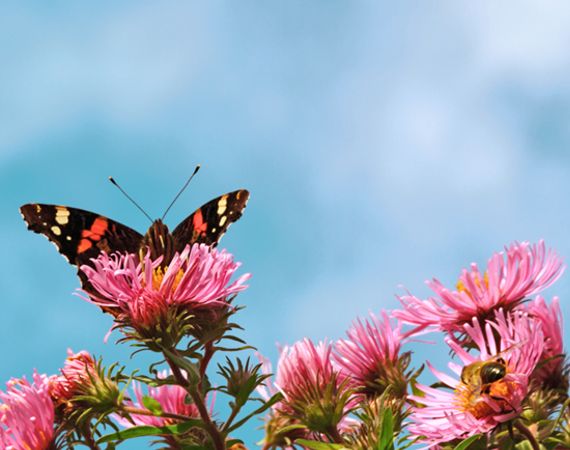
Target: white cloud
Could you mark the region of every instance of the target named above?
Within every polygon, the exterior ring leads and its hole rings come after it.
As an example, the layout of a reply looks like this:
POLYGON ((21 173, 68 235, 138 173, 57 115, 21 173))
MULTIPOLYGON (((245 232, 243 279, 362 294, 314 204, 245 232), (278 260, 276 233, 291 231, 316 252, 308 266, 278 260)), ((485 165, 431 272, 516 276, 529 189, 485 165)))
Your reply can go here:
POLYGON ((562 1, 534 2, 528 0, 520 2, 482 2, 458 5, 455 12, 471 42, 482 69, 495 76, 507 76, 513 79, 530 82, 536 86, 550 84, 557 79, 564 77, 570 64, 570 56, 567 51, 570 38, 570 29, 568 25, 570 18, 570 3, 562 1))

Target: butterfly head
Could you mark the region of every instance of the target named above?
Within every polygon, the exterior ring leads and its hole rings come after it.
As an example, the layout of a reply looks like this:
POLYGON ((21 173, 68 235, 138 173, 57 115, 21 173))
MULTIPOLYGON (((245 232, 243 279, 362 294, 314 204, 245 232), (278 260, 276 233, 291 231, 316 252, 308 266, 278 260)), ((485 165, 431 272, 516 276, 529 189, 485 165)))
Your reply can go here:
POLYGON ((143 237, 139 252, 139 256, 142 260, 146 253, 146 252, 150 252, 150 258, 153 260, 163 255, 162 265, 165 266, 171 261, 175 251, 175 244, 174 239, 167 226, 163 223, 161 219, 156 219, 143 237))

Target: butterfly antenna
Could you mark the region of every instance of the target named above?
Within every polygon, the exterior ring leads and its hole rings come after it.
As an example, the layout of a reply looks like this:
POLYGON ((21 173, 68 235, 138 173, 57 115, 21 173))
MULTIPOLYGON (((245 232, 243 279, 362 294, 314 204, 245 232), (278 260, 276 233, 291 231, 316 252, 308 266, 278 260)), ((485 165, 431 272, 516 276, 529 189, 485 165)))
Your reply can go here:
POLYGON ((154 222, 153 220, 135 200, 126 193, 114 179, 113 177, 109 177, 109 181, 119 189, 136 207, 152 222, 154 222))
POLYGON ((176 201, 184 191, 187 187, 192 179, 197 173, 200 169, 200 164, 198 164, 194 170, 194 171, 172 201, 164 213, 161 219, 163 221, 169 211, 176 201))

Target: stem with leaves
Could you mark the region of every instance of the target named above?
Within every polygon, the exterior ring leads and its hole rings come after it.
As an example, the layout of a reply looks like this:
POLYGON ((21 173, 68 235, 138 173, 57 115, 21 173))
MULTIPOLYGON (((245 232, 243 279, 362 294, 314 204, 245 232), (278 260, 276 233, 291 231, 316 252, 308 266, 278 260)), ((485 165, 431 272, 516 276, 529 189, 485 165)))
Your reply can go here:
POLYGON ((514 423, 515 428, 523 435, 525 436, 531 445, 533 449, 534 450, 540 450, 540 446, 532 432, 521 422, 517 420, 514 423))
POLYGON ((179 359, 176 349, 172 349, 169 351, 165 351, 164 354, 166 360, 172 371, 174 377, 179 385, 187 391, 196 407, 204 424, 204 428, 211 438, 216 450, 225 450, 225 440, 223 435, 212 420, 206 406, 205 401, 200 391, 200 386, 202 385, 203 375, 198 383, 191 383, 184 375, 174 360, 168 354, 175 354, 179 359))

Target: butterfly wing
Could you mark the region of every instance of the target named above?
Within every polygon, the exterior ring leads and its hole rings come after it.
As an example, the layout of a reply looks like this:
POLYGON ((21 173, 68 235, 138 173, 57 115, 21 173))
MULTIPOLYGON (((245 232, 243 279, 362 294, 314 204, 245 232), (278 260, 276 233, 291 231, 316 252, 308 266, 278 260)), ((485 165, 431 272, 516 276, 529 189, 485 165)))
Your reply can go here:
POLYGON ((78 272, 85 289, 87 281, 79 267, 84 264, 92 265, 91 258, 96 258, 101 251, 112 252, 126 252, 137 253, 143 237, 136 231, 122 224, 97 214, 80 209, 57 205, 37 204, 26 204, 19 209, 30 230, 44 235, 55 244, 59 252, 67 259, 69 263, 78 267, 78 272))
POLYGON ((181 252, 187 244, 202 243, 209 245, 216 245, 231 224, 240 218, 249 198, 249 191, 242 189, 225 194, 210 201, 199 208, 184 220, 174 229, 173 234, 175 245, 175 250, 181 252))

